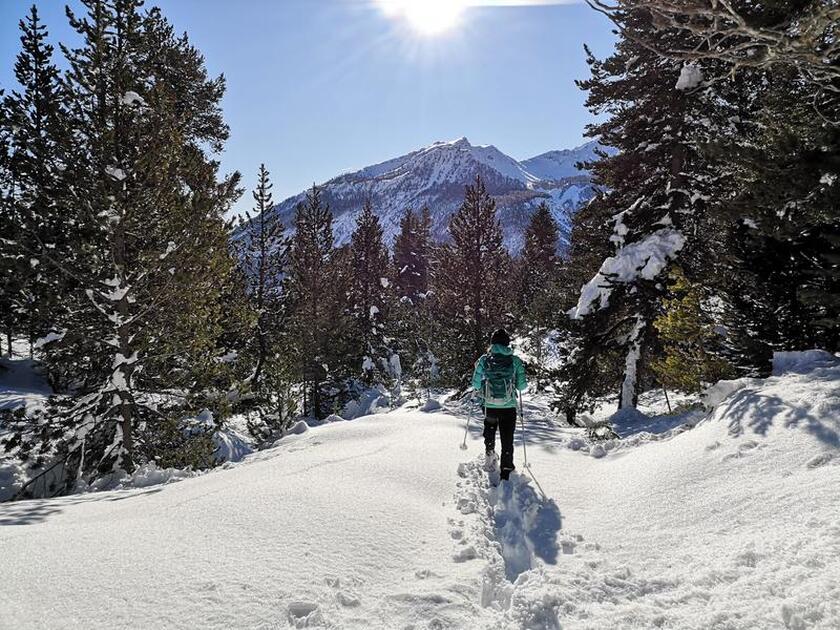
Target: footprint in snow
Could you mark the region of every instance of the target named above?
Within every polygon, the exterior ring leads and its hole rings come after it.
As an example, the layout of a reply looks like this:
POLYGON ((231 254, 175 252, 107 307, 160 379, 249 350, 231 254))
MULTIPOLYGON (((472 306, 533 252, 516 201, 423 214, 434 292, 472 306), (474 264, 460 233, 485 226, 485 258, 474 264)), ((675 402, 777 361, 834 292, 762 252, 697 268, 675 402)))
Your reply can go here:
POLYGON ((470 545, 461 549, 452 556, 454 561, 457 563, 462 563, 471 560, 475 559, 479 556, 476 550, 472 545, 470 545))
POLYGON ((338 591, 336 594, 336 598, 339 603, 340 604, 345 607, 358 607, 361 603, 360 599, 357 595, 350 593, 342 591, 338 591))
POLYGON ((308 601, 293 601, 288 604, 288 616, 290 624, 296 628, 303 628, 323 624, 324 621, 317 603, 308 601))
MULTIPOLYGON (((330 576, 325 579, 326 584, 335 590, 335 598, 340 605, 346 607, 358 607, 361 603, 360 597, 351 590, 342 589, 342 580, 338 577, 330 576)), ((358 581, 351 579, 350 582, 358 583, 358 581)))
POLYGON ((806 466, 811 469, 821 467, 825 465, 830 463, 835 456, 831 453, 822 453, 812 458, 807 462, 806 466))
POLYGON ((461 514, 470 514, 476 512, 476 506, 474 501, 469 498, 463 497, 458 499, 458 509, 461 514))

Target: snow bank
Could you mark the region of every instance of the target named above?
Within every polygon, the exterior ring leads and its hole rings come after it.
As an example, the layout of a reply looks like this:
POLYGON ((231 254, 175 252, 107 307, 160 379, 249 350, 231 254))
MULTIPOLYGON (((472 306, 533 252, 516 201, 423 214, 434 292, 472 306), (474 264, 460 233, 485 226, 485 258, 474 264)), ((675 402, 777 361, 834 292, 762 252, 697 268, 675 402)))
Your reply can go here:
POLYGON ((387 412, 391 410, 391 396, 381 388, 370 388, 359 395, 358 399, 349 401, 342 409, 340 415, 345 419, 350 420, 368 415, 387 412))
MULTIPOLYGON (((820 371, 830 370, 840 366, 840 358, 828 352, 821 350, 814 349, 803 351, 797 351, 775 352, 773 356, 772 369, 772 376, 777 377, 789 374, 795 374, 804 375, 820 371)), ((712 410, 733 394, 746 388, 757 388, 770 381, 753 378, 741 378, 721 381, 706 389, 702 397, 704 406, 712 410)))
POLYGON ((76 489, 78 493, 91 492, 100 492, 120 490, 135 488, 147 488, 151 486, 178 482, 201 474, 201 472, 186 469, 168 468, 159 468, 155 462, 149 462, 139 467, 131 474, 124 472, 100 478, 91 484, 85 484, 82 480, 78 483, 76 489))
POLYGON ((11 500, 26 481, 27 477, 24 469, 18 462, 0 460, 0 503, 11 500))
MULTIPOLYGON (((840 527, 837 520, 837 489, 840 485, 840 364, 822 354, 777 357, 778 375, 765 379, 741 379, 715 385, 707 396, 712 412, 693 409, 681 414, 697 425, 690 432, 678 426, 667 433, 596 444, 572 465, 528 445, 533 470, 549 497, 555 497, 566 527, 586 533, 586 542, 578 542, 560 562, 540 562, 513 580, 506 617, 526 627, 551 628, 569 627, 674 628, 689 629, 818 628, 827 630, 840 627, 840 527)), ((636 426, 654 419, 628 409, 614 416, 616 422, 636 426)), ((481 516, 488 507, 478 504, 473 512, 481 516)))
POLYGON ((370 417, 361 422, 334 422, 255 454, 239 464, 180 482, 150 488, 0 505, 0 526, 0 543, 4 580, 0 595, 0 626, 20 629, 74 626, 87 629, 153 627, 181 628, 324 627, 351 629, 425 627, 455 628, 500 627, 497 612, 479 607, 480 567, 476 562, 453 562, 448 518, 457 516, 452 503, 457 464, 464 455, 457 447, 464 425, 448 415, 401 412, 370 417), (417 445, 426 441, 420 466, 417 445), (79 579, 85 582, 85 597, 79 597, 79 579), (150 576, 156 585, 150 596, 150 576))
POLYGON ((337 422, 344 422, 345 420, 341 415, 335 414, 331 414, 323 419, 305 418, 304 420, 309 427, 312 428, 334 423, 337 422))
POLYGON ((225 428, 214 432, 212 438, 215 446, 214 457, 216 463, 237 462, 254 452, 249 439, 239 433, 233 429, 225 428))
POLYGON ((436 398, 430 397, 423 404, 420 408, 421 411, 426 412, 433 412, 442 409, 442 405, 436 398))
POLYGON ((840 363, 830 356, 798 352, 799 356, 781 357, 778 365, 785 370, 781 375, 762 379, 741 379, 724 383, 731 385, 732 391, 712 410, 706 423, 718 426, 723 438, 747 436, 799 444, 798 448, 820 451, 840 449, 840 363))
POLYGON ((177 482, 197 475, 197 472, 188 470, 173 468, 158 468, 154 462, 150 462, 140 467, 125 481, 121 481, 118 487, 127 488, 143 488, 155 485, 177 482))
POLYGON ((803 351, 775 352, 773 356, 773 376, 779 376, 788 373, 793 373, 804 374, 820 368, 829 368, 840 365, 840 358, 828 352, 821 350, 814 349, 803 351))
POLYGON ((303 420, 299 420, 287 429, 284 431, 284 435, 299 435, 304 433, 309 430, 309 425, 303 420))
POLYGON ((708 409, 713 409, 719 405, 727 398, 734 393, 748 387, 752 387, 760 384, 761 380, 752 378, 741 378, 737 379, 720 381, 706 389, 702 396, 703 405, 708 409))

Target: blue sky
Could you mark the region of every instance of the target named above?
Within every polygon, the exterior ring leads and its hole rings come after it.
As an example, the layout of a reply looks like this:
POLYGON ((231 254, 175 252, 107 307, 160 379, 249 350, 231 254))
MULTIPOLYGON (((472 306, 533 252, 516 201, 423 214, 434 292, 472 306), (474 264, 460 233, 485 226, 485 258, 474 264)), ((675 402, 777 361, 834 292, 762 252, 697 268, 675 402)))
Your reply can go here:
MULTIPOLYGON (((419 35, 401 15, 387 14, 376 0, 161 0, 156 3, 179 30, 185 30, 205 56, 211 74, 225 73, 229 85, 223 108, 232 133, 221 163, 226 171, 241 170, 246 187, 252 187, 259 162, 265 162, 272 174, 277 201, 339 173, 388 159, 436 141, 466 136, 473 144, 492 144, 519 160, 549 150, 580 145, 585 124, 592 119, 583 106, 585 96, 573 82, 587 74, 582 45, 587 42, 600 57, 610 52, 614 38, 607 20, 584 4, 468 7, 456 25, 433 37, 419 35)), ((32 0, 0 0, 0 88, 13 87, 12 63, 18 50, 17 20, 25 14, 32 0)), ((39 0, 37 4, 54 40, 73 42, 61 0, 39 0)), ((236 205, 239 210, 250 207, 250 193, 236 205)))

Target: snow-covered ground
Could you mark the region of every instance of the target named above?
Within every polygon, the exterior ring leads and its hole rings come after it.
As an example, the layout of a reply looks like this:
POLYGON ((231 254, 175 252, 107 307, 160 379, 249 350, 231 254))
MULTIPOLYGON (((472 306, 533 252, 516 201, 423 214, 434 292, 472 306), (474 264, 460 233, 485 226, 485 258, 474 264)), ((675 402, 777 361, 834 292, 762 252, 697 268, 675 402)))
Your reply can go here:
MULTIPOLYGON (((34 413, 43 407, 52 390, 45 380, 38 372, 36 364, 30 359, 11 360, 0 356, 0 410, 14 410, 22 408, 28 413, 34 413)), ((11 499, 27 478, 24 469, 18 462, 6 457, 0 448, 0 502, 11 499)), ((0 422, 0 439, 5 435, 4 427, 0 422)), ((26 356, 16 346, 16 356, 26 356)))
POLYGON ((15 409, 22 406, 32 411, 42 406, 46 399, 50 395, 51 390, 45 379, 38 372, 34 362, 28 359, 11 360, 0 357, 0 409, 15 409))
POLYGON ((690 412, 670 423, 649 421, 644 429, 617 441, 591 444, 583 431, 554 424, 544 399, 526 399, 528 459, 539 485, 524 471, 521 447, 516 454, 521 473, 496 489, 482 466, 480 430, 474 421, 466 452, 459 449, 468 407, 452 404, 433 412, 404 409, 296 432, 239 463, 172 484, 0 505, 0 628, 208 627, 455 628, 839 628, 840 620, 840 367, 831 355, 795 356, 779 362, 778 374, 766 380, 743 380, 717 389, 709 415, 690 412))

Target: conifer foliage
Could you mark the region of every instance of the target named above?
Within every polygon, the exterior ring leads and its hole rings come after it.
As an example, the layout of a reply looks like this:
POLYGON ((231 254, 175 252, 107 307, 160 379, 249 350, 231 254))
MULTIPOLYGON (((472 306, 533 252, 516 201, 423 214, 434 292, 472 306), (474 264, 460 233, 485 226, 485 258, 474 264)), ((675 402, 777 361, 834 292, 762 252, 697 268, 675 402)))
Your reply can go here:
POLYGON ((3 242, 0 251, 7 267, 4 291, 3 325, 9 338, 17 333, 31 343, 49 332, 57 315, 64 308, 57 298, 73 283, 52 269, 47 259, 68 260, 73 254, 69 247, 70 237, 78 228, 78 220, 62 206, 61 195, 67 182, 66 167, 71 160, 69 131, 66 112, 62 104, 62 87, 59 72, 53 60, 53 47, 47 41, 48 33, 38 14, 37 7, 33 5, 25 19, 20 21, 21 50, 15 62, 15 75, 21 90, 11 92, 3 101, 5 139, 8 144, 6 177, 4 183, 3 242))
POLYGON ((535 360, 533 368, 537 388, 541 389, 543 381, 545 346, 555 319, 558 286, 559 258, 557 252, 559 233, 559 227, 546 203, 541 203, 533 214, 525 234, 525 244, 518 261, 519 278, 516 287, 523 320, 527 327, 529 346, 535 360))
POLYGON ((346 297, 348 278, 346 249, 334 248, 331 211, 323 201, 321 190, 314 186, 305 199, 296 209, 294 232, 290 246, 288 276, 287 280, 289 328, 293 364, 303 388, 303 412, 306 416, 320 418, 333 411, 331 397, 345 374, 343 369, 347 361, 346 342, 349 319, 346 297))
MULTIPOLYGON (((190 411, 181 403, 152 402, 144 392, 182 387, 188 405, 226 394, 209 388, 196 392, 197 382, 224 385, 217 362, 219 335, 224 318, 219 297, 233 266, 227 247, 228 232, 222 217, 236 193, 236 177, 219 181, 212 152, 220 149, 228 133, 219 106, 224 90, 223 79, 208 79, 201 57, 185 36, 179 38, 157 9, 143 11, 139 0, 84 0, 85 16, 68 11, 69 22, 82 38, 80 48, 63 49, 69 65, 61 90, 73 139, 72 158, 59 164, 64 184, 57 193, 47 169, 12 165, 12 172, 27 174, 32 192, 15 197, 48 218, 59 202, 73 230, 69 256, 56 255, 65 246, 43 239, 53 231, 47 218, 32 227, 20 219, 15 225, 26 238, 12 246, 28 259, 33 234, 43 254, 38 265, 63 284, 63 308, 51 315, 47 363, 55 385, 72 388, 76 396, 55 400, 45 422, 18 421, 7 445, 37 466, 49 464, 53 492, 111 471, 129 471, 171 448, 180 449, 195 436, 178 430, 178 417, 190 411)), ((33 136, 27 142, 58 158, 63 126, 35 126, 38 99, 32 95, 30 111, 34 128, 51 137, 49 143, 33 136)))
POLYGON ((287 333, 285 312, 283 275, 286 269, 288 256, 288 244, 283 224, 272 217, 270 212, 273 206, 272 187, 268 170, 262 163, 259 168, 257 185, 252 194, 254 202, 254 215, 247 213, 240 223, 239 238, 234 240, 234 252, 238 260, 249 308, 250 328, 245 334, 248 339, 244 349, 246 361, 254 366, 244 381, 249 433, 262 442, 281 432, 294 410, 289 400, 290 364, 282 348, 287 333))
POLYGON ((466 187, 464 202, 451 219, 449 229, 452 242, 442 246, 438 251, 432 284, 439 316, 446 320, 448 330, 441 331, 446 339, 443 358, 449 378, 458 379, 465 377, 477 357, 485 351, 490 332, 506 321, 511 310, 511 292, 512 262, 503 245, 502 231, 497 217, 495 202, 487 191, 481 178, 477 177, 474 183, 466 187))
POLYGON ((389 255, 383 241, 383 230, 373 209, 372 201, 367 199, 357 220, 357 226, 351 237, 351 284, 352 313, 355 331, 355 341, 362 354, 360 362, 364 378, 369 382, 385 379, 391 372, 390 355, 384 338, 387 299, 389 255))
POLYGON ((392 301, 389 320, 388 332, 402 365, 424 388, 434 384, 439 374, 433 347, 436 327, 432 309, 434 298, 429 285, 433 254, 433 246, 431 236, 431 216, 428 208, 424 208, 419 214, 408 208, 400 221, 400 231, 395 241, 390 284, 392 301))
MULTIPOLYGON (((591 352, 602 352, 609 348, 624 355, 624 372, 620 387, 619 406, 635 406, 644 351, 654 336, 653 324, 661 297, 662 277, 665 268, 686 246, 686 237, 705 195, 691 195, 691 188, 702 188, 705 180, 689 181, 686 175, 697 158, 691 131, 693 102, 682 90, 657 90, 661 83, 676 85, 680 72, 678 64, 661 59, 634 39, 632 34, 650 29, 649 17, 640 12, 627 17, 627 37, 619 41, 614 54, 603 62, 588 54, 592 77, 580 83, 581 88, 589 91, 588 106, 595 112, 610 112, 610 118, 590 127, 589 133, 619 150, 619 154, 603 157, 592 165, 596 182, 607 190, 597 202, 610 215, 612 254, 583 289, 571 317, 581 320, 585 335, 600 339, 598 345, 586 344, 591 352), (593 319, 592 314, 600 309, 607 312, 593 319)), ((587 354, 578 354, 578 360, 589 361, 587 354)))
POLYGON ((276 350, 272 343, 281 324, 282 308, 282 281, 287 255, 284 226, 278 220, 272 220, 270 212, 273 206, 270 177, 265 165, 261 164, 258 173, 258 183, 252 194, 255 203, 253 216, 247 213, 239 228, 243 238, 236 248, 236 253, 248 286, 248 290, 256 315, 254 324, 252 353, 255 359, 254 370, 250 378, 251 389, 258 395, 261 391, 263 374, 267 364, 273 359, 276 350))
POLYGON ((838 119, 835 71, 823 66, 825 54, 832 55, 829 2, 806 7, 787 3, 757 6, 736 2, 720 9, 713 3, 668 4, 654 0, 623 0, 612 5, 590 2, 619 25, 616 51, 603 61, 588 53, 591 77, 578 84, 588 92, 588 107, 605 118, 588 129, 603 144, 619 150, 589 165, 602 192, 574 218, 571 255, 561 274, 565 285, 583 288, 563 306, 570 307, 565 336, 567 359, 558 376, 559 406, 570 418, 598 398, 617 390, 619 406, 633 405, 639 389, 660 385, 693 391, 728 373, 768 376, 773 351, 816 347, 837 353, 837 181, 838 119), (779 42, 756 40, 758 32, 778 34, 779 42), (807 38, 800 29, 809 23, 807 38))
POLYGON ((400 222, 400 230, 394 245, 394 258, 393 262, 394 274, 393 282, 396 294, 399 298, 406 298, 412 305, 424 297, 428 288, 429 276, 431 240, 430 232, 431 226, 431 216, 428 208, 424 208, 419 214, 410 209, 406 210, 400 222))

